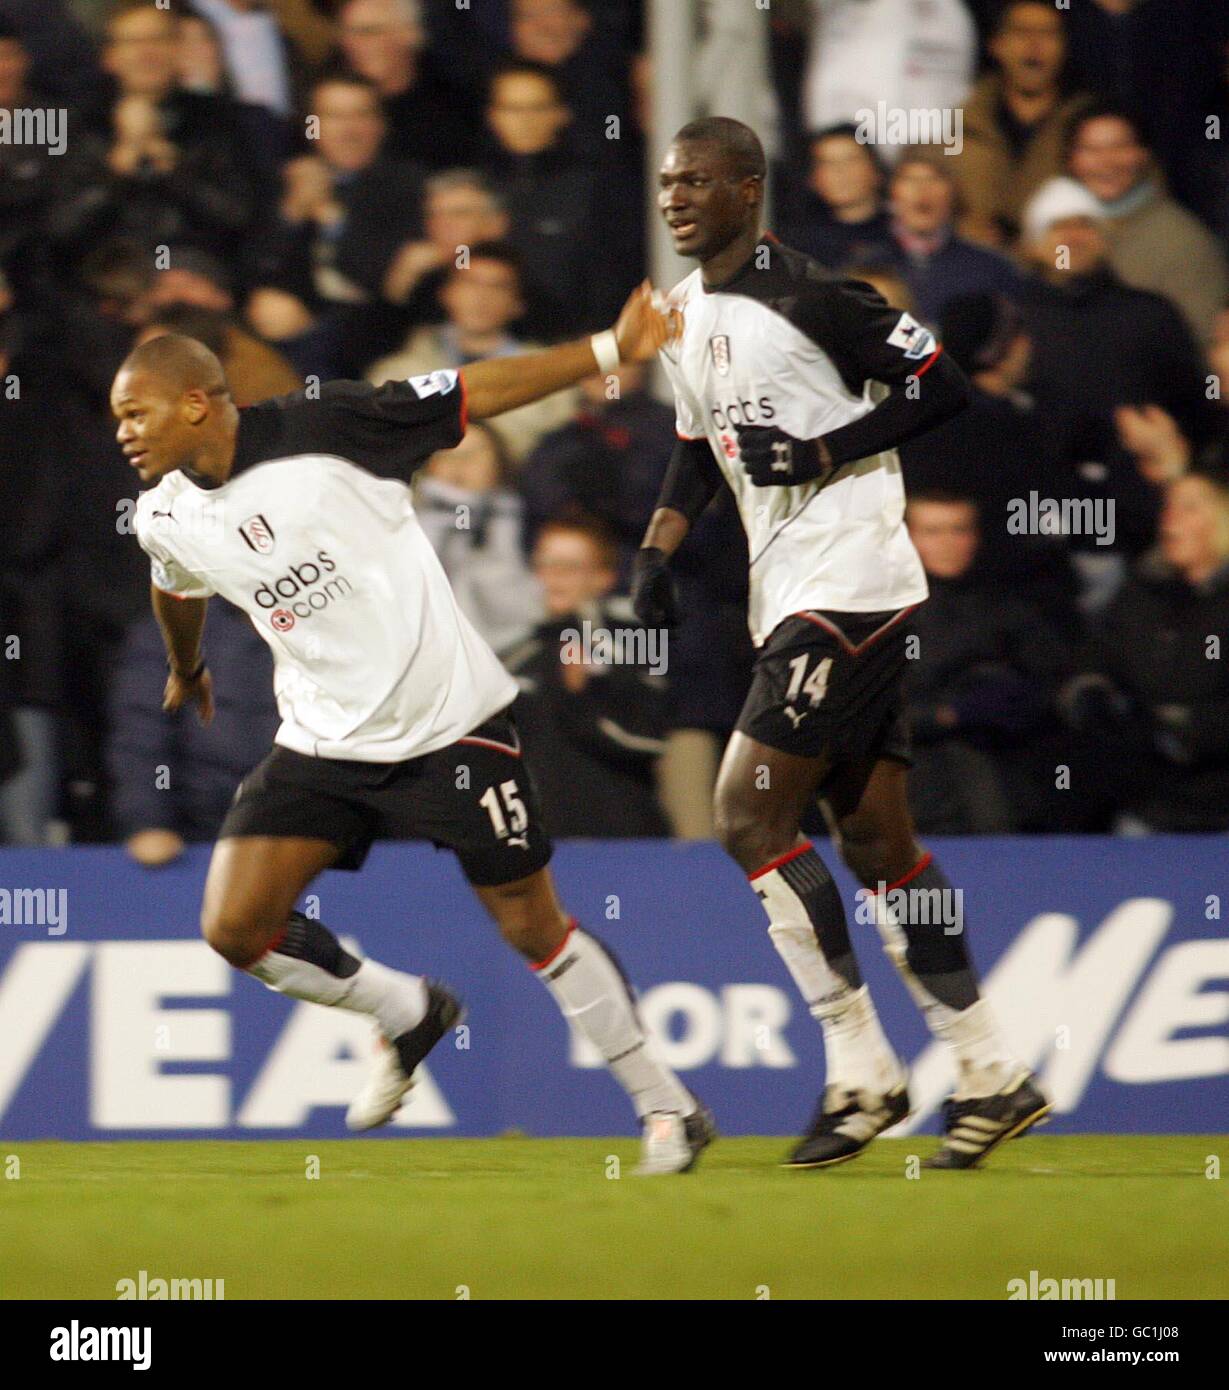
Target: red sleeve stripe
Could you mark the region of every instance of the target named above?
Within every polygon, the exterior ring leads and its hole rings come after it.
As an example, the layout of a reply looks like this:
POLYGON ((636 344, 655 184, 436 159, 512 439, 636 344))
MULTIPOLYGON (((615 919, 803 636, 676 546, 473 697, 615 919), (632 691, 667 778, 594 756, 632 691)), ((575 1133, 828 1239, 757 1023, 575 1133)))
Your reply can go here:
POLYGON ((683 442, 699 442, 707 437, 703 435, 699 436, 688 436, 684 434, 676 428, 676 437, 683 442))
POLYGON ((939 344, 934 352, 915 374, 918 379, 926 373, 943 352, 943 346, 939 344))
POLYGON ((179 601, 187 601, 193 596, 179 594, 163 589, 156 585, 151 586, 160 593, 179 601))

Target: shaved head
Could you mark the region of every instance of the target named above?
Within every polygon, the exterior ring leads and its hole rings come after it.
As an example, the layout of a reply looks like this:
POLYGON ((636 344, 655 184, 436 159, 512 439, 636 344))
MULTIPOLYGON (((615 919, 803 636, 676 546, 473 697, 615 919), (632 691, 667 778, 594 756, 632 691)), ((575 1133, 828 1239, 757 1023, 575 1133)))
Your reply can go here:
POLYGON ((229 470, 238 418, 219 358, 205 344, 189 336, 171 333, 143 342, 128 355, 116 376, 111 392, 111 406, 118 423, 117 441, 144 483, 156 482, 167 473, 182 468, 193 478, 208 477, 220 482, 229 470))
POLYGON ((222 365, 215 353, 197 339, 178 334, 165 334, 136 347, 123 362, 120 372, 148 374, 171 395, 181 395, 193 389, 212 395, 229 394, 222 365))

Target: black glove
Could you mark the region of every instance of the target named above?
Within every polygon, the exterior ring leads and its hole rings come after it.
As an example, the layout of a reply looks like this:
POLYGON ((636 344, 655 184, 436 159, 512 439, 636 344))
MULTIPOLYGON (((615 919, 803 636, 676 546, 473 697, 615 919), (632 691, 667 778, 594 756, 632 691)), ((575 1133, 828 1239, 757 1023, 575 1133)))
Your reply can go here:
POLYGON ((753 484, 758 487, 777 486, 793 486, 823 478, 832 471, 833 464, 825 460, 818 440, 800 440, 773 426, 748 426, 736 426, 740 457, 753 484))
POLYGON ((673 628, 679 624, 679 614, 677 590, 665 553, 657 547, 644 547, 636 552, 632 570, 632 605, 637 618, 648 628, 673 628))

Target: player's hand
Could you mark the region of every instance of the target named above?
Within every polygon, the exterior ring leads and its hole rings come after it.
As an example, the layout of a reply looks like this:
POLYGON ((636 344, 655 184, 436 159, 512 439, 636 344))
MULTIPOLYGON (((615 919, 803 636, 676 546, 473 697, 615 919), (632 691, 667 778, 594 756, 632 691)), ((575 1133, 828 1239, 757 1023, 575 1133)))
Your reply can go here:
POLYGON ((162 708, 166 712, 173 712, 188 704, 196 704, 201 724, 206 725, 211 724, 214 714, 214 706, 211 675, 207 668, 203 668, 194 681, 172 670, 169 674, 165 688, 162 708))
POLYGON ((673 628, 678 626, 680 618, 676 584, 664 552, 656 547, 645 547, 638 550, 634 558, 632 572, 632 607, 639 621, 649 628, 673 628))
POLYGON ((653 292, 650 281, 646 279, 631 293, 622 310, 614 328, 621 360, 639 362, 651 360, 661 348, 678 337, 683 331, 683 316, 681 310, 669 305, 653 292))
POLYGON ((758 487, 793 486, 817 480, 824 480, 832 473, 834 465, 822 440, 799 440, 776 427, 747 425, 736 427, 740 457, 753 484, 758 487))

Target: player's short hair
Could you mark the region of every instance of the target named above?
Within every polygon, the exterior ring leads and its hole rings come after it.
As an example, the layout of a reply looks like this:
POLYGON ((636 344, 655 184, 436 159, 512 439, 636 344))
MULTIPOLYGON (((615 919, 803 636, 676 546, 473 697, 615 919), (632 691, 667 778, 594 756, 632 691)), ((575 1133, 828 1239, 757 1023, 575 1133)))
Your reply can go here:
POLYGON ((181 395, 191 390, 203 390, 212 395, 230 395, 221 361, 209 347, 195 338, 182 334, 170 333, 142 343, 130 352, 120 370, 147 372, 174 393, 181 395))
POLYGON ((559 105, 570 106, 568 95, 558 74, 550 66, 528 59, 510 58, 501 62, 491 74, 487 88, 487 101, 492 102, 497 83, 506 77, 528 75, 548 84, 552 89, 559 105))
POLYGON ((617 571, 619 566, 619 549, 616 537, 606 522, 581 508, 578 504, 570 504, 541 525, 536 540, 553 533, 580 534, 591 543, 597 555, 599 565, 604 569, 617 571))
POLYGON ((767 161, 761 141, 754 131, 746 124, 729 117, 716 116, 698 119, 683 126, 674 136, 674 143, 689 142, 714 144, 730 164, 738 178, 756 178, 762 181, 767 177, 767 161))

